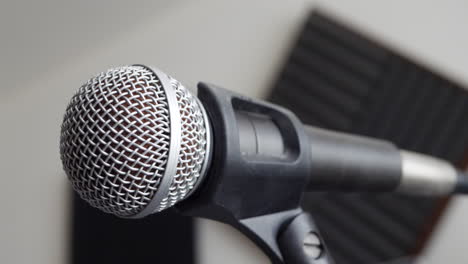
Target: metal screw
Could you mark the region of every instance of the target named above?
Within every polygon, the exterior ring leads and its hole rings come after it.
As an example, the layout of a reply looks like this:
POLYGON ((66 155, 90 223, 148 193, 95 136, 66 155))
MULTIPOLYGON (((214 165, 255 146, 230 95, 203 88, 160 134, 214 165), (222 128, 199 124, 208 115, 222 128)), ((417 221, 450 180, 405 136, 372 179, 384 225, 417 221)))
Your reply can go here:
POLYGON ((303 243, 303 249, 306 255, 311 258, 315 260, 321 257, 321 256, 323 252, 323 246, 319 237, 315 232, 309 232, 305 237, 303 243))

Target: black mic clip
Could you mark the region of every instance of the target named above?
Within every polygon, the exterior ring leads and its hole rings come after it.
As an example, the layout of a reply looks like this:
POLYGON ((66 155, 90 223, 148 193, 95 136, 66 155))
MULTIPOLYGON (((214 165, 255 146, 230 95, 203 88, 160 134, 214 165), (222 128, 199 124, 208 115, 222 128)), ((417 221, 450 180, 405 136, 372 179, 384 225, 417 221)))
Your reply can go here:
POLYGON ((299 263, 331 264, 331 259, 321 236, 311 216, 300 208, 300 202, 307 182, 310 169, 310 161, 309 140, 302 124, 293 113, 279 106, 242 96, 206 83, 199 83, 198 97, 203 104, 211 121, 214 136, 211 165, 204 182, 191 197, 175 206, 182 214, 215 220, 231 225, 243 233, 265 252, 274 264, 299 263))

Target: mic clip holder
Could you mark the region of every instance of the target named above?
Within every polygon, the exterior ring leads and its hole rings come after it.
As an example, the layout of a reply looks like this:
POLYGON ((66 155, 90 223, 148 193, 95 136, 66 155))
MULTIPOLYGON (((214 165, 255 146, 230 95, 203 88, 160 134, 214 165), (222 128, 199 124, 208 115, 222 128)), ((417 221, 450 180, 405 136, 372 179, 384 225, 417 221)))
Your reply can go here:
POLYGON ((176 205, 177 210, 184 215, 207 218, 228 224, 239 230, 255 243, 271 260, 273 264, 327 264, 332 262, 322 238, 311 216, 300 208, 300 202, 310 174, 310 143, 302 124, 294 114, 283 108, 266 102, 245 97, 207 83, 199 83, 198 88, 198 97, 207 112, 213 130, 212 159, 203 183, 190 198, 176 205))

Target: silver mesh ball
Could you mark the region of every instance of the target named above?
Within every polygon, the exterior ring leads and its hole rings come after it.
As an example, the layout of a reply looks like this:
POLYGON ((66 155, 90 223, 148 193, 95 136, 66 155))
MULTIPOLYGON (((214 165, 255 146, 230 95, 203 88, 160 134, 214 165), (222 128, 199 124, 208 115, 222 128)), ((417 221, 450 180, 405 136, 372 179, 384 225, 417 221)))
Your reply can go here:
POLYGON ((208 129, 205 115, 196 97, 178 82, 168 76, 163 76, 170 81, 165 87, 152 69, 142 66, 124 66, 101 73, 84 84, 73 97, 67 108, 61 129, 60 150, 63 167, 74 188, 85 201, 105 212, 124 217, 137 215, 151 203, 156 195, 165 195, 154 208, 154 212, 160 211, 172 206, 189 195, 200 180, 203 169, 206 162, 208 129), (171 115, 168 97, 170 93, 165 89, 174 89, 177 102, 176 109, 180 113, 181 130, 179 135, 173 135, 171 129, 171 115), (172 135, 181 137, 177 157, 175 174, 167 175, 166 170, 170 149, 176 147, 170 145, 172 135), (165 191, 160 190, 162 181, 170 181, 169 189, 165 191))

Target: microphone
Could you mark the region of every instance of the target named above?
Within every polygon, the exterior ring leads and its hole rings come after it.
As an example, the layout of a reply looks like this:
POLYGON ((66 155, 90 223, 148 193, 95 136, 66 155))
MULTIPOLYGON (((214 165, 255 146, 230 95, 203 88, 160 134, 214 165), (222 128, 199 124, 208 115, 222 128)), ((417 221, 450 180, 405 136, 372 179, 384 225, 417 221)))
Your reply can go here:
MULTIPOLYGON (((278 106, 237 95, 223 104, 207 96, 203 103, 178 81, 157 69, 141 65, 130 65, 111 69, 96 76, 81 86, 68 105, 63 120, 60 139, 60 155, 64 169, 76 192, 93 207, 120 217, 138 218, 170 208, 196 193, 202 193, 206 184, 223 179, 223 170, 212 168, 227 165, 236 168, 255 160, 255 166, 244 168, 250 176, 238 179, 249 184, 248 188, 263 188, 271 193, 280 190, 276 186, 300 177, 301 190, 350 191, 393 191, 410 194, 427 195, 443 195, 468 192, 468 179, 448 162, 421 154, 397 149, 391 142, 336 132, 300 124, 292 113, 278 106), (228 123, 221 114, 205 110, 214 108, 215 104, 220 113, 229 110, 234 114, 228 123), (285 178, 292 168, 301 165, 300 174, 285 178), (222 146, 238 151, 239 155, 231 155, 229 151, 219 151, 222 146), (221 132, 219 122, 224 122, 223 126, 237 128, 221 132), (235 130, 236 138, 225 138, 235 130), (261 182, 265 174, 273 176, 261 182), (217 163, 222 157, 224 164, 217 163)), ((243 190, 237 186, 230 189, 223 187, 215 192, 237 195, 243 190)), ((247 212, 249 205, 236 203, 239 212, 247 212)), ((212 184, 214 188, 231 184, 235 179, 230 178, 222 184, 212 184)), ((221 88, 209 88, 224 93, 229 93, 221 88)), ((198 86, 207 90, 206 83, 198 86)))

